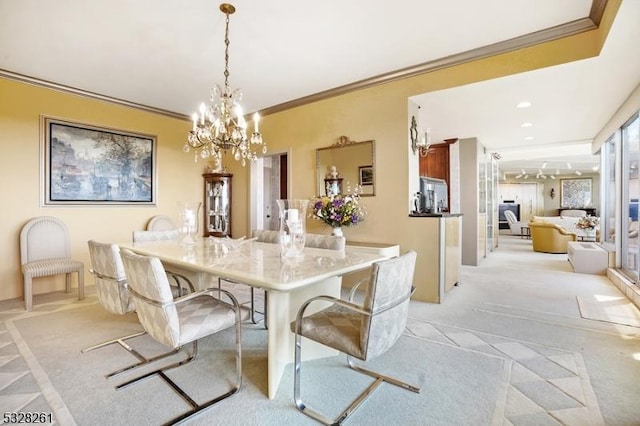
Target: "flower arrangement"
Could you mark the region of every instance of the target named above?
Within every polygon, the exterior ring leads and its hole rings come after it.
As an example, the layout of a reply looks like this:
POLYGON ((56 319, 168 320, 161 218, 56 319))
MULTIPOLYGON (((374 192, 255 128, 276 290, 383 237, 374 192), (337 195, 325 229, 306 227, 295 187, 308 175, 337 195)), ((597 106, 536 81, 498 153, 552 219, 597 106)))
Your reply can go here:
POLYGON ((590 216, 584 216, 586 217, 582 217, 577 221, 576 226, 578 229, 587 230, 592 230, 596 228, 596 227, 599 223, 599 219, 598 217, 590 216))
POLYGON ((365 208, 360 203, 360 196, 357 187, 354 192, 350 193, 327 196, 320 196, 312 199, 309 206, 310 212, 309 216, 313 219, 321 221, 333 228, 338 228, 344 226, 354 226, 363 221, 367 213, 365 208))

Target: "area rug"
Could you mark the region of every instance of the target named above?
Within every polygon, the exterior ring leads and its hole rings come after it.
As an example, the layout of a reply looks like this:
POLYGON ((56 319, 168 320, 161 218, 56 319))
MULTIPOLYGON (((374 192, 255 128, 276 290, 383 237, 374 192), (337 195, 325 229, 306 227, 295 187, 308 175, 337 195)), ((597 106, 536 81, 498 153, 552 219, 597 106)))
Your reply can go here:
POLYGON ((595 295, 588 297, 577 296, 577 300, 581 317, 587 319, 594 320, 635 327, 640 327, 640 310, 630 301, 626 297, 620 296, 613 296, 595 295))
MULTIPOLYGON (((115 316, 105 312, 89 297, 83 303, 72 299, 65 303, 41 306, 36 312, 18 315, 5 321, 0 332, 0 356, 9 361, 0 366, 0 377, 6 378, 1 394, 3 409, 53 413, 55 423, 64 425, 139 424, 160 424, 185 411, 186 405, 162 381, 153 378, 119 391, 113 386, 129 377, 107 380, 104 375, 135 360, 116 345, 82 354, 81 349, 112 337, 129 334, 140 328, 134 316, 115 316)), ((416 395, 384 384, 353 416, 352 424, 375 424, 400 422, 404 424, 491 424, 496 399, 499 394, 504 361, 471 353, 405 335, 387 355, 374 360, 373 367, 421 386, 422 394, 416 395)), ((270 425, 316 424, 296 410, 292 397, 292 370, 287 368, 275 400, 266 398, 266 333, 260 324, 243 328, 243 389, 239 394, 193 419, 189 424, 270 425)), ((233 332, 203 339, 195 362, 171 372, 172 377, 185 386, 196 400, 203 400, 229 384, 233 373, 233 332)), ((365 387, 370 379, 346 369, 342 356, 304 363, 303 393, 314 405, 331 415, 345 407, 340 404, 365 387)), ((140 336, 129 343, 148 355, 164 350, 147 336, 140 336)))
MULTIPOLYGON (((421 387, 421 394, 414 394, 384 383, 349 419, 349 424, 458 425, 462 424, 487 425, 522 424, 556 419, 567 425, 579 424, 572 419, 598 419, 597 405, 593 406, 590 387, 578 354, 536 347, 507 339, 410 320, 407 331, 390 351, 370 363, 371 368, 421 387)), ((184 412, 187 405, 159 379, 151 378, 119 391, 113 387, 131 376, 107 380, 104 375, 135 360, 116 345, 82 354, 81 349, 107 339, 140 330, 136 315, 114 316, 101 309, 93 295, 82 301, 71 299, 59 304, 48 304, 29 314, 8 315, 0 325, 0 407, 5 411, 52 412, 53 423, 65 425, 160 424, 184 412)), ((192 425, 218 424, 235 425, 312 425, 317 424, 296 410, 293 401, 293 374, 291 365, 286 369, 275 399, 266 398, 266 334, 262 325, 247 324, 243 329, 243 388, 238 395, 215 406, 186 423, 192 425)), ((348 369, 342 356, 303 362, 302 393, 306 402, 331 416, 336 415, 373 380, 348 369)), ((202 339, 197 360, 170 373, 198 401, 205 400, 228 386, 233 379, 233 331, 202 339)), ((148 356, 166 350, 147 336, 142 336, 129 342, 148 356)))

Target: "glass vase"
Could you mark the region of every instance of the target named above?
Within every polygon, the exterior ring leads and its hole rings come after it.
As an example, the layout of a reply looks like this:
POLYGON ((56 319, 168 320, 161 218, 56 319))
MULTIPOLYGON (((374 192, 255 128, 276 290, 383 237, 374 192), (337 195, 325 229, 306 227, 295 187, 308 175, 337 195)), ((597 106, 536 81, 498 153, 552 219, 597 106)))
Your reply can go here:
POLYGON ((279 232, 282 257, 289 258, 302 257, 306 236, 306 214, 309 200, 293 199, 276 200, 279 208, 280 224, 279 232))
POLYGON ((195 245, 198 231, 198 215, 201 204, 201 202, 179 202, 179 221, 180 241, 183 246, 191 246, 195 245))

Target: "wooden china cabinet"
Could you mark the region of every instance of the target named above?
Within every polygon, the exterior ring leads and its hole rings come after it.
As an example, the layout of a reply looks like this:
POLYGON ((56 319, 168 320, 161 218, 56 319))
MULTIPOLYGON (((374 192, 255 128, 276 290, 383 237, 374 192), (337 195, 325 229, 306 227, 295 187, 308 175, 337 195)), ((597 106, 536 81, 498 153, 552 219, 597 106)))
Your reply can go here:
POLYGON ((206 237, 210 236, 219 237, 231 237, 231 207, 232 193, 231 188, 233 175, 228 173, 203 173, 204 183, 204 197, 203 210, 204 222, 203 235, 206 237))

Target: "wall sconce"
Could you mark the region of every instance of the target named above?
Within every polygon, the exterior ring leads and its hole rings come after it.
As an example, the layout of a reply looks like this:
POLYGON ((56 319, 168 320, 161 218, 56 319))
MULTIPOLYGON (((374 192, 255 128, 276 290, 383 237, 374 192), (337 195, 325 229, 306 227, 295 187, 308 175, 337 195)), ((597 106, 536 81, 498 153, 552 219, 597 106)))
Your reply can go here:
POLYGON ((551 188, 550 193, 550 197, 552 200, 555 196, 555 189, 553 188, 551 188))
POLYGON ((415 116, 412 116, 411 121, 410 131, 411 145, 413 153, 415 154, 419 153, 422 158, 427 156, 430 143, 429 128, 424 133, 424 137, 420 138, 419 132, 416 121, 415 116))

